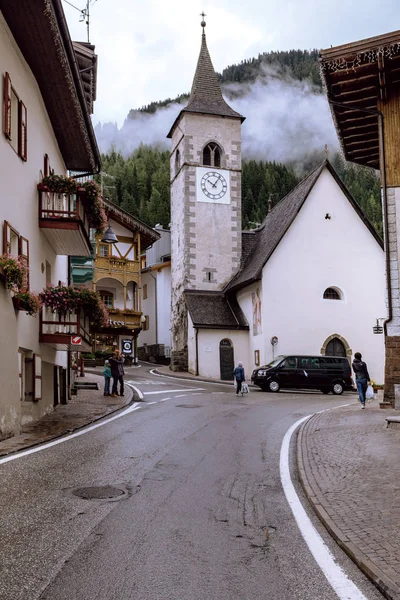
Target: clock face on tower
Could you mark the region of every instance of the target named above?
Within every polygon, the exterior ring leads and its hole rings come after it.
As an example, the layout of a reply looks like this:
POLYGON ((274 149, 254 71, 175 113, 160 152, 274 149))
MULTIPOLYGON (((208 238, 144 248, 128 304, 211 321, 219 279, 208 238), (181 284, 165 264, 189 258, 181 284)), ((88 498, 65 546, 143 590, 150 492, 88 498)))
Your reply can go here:
POLYGON ((208 171, 201 179, 201 188, 203 192, 208 198, 213 199, 220 199, 226 194, 227 190, 227 183, 225 177, 221 173, 214 171, 208 171))
POLYGON ((230 204, 230 171, 223 169, 213 169, 213 167, 198 167, 196 170, 196 175, 197 201, 201 202, 221 204, 230 204))

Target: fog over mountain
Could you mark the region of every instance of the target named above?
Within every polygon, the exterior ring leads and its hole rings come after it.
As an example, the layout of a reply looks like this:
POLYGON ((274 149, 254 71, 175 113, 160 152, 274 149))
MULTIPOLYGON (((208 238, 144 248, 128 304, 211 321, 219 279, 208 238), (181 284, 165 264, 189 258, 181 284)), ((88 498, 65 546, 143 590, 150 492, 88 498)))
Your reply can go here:
MULTIPOLYGON (((227 84, 222 86, 224 96, 232 107, 246 117, 242 127, 242 157, 284 162, 303 163, 309 157, 316 154, 322 155, 326 143, 330 151, 337 151, 338 143, 326 97, 312 86, 306 80, 300 81, 287 76, 282 79, 282 74, 269 67, 264 67, 256 81, 251 83, 227 84)), ((141 144, 150 144, 166 149, 170 148, 170 143, 166 136, 173 122, 184 104, 173 103, 164 108, 160 108, 153 114, 135 111, 133 117, 125 120, 124 124, 119 130, 116 124, 110 123, 98 124, 95 128, 97 138, 101 152, 106 153, 113 147, 126 157, 141 144)))

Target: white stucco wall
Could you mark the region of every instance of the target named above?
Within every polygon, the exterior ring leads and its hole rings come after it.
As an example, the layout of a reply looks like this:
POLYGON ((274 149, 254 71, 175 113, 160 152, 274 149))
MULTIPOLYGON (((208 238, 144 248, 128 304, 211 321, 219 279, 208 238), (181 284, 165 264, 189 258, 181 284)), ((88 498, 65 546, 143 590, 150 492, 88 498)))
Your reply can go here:
MULTIPOLYGON (((28 140, 27 163, 21 160, 1 131, 0 136, 0 162, 2 166, 2 174, 0 180, 1 230, 5 219, 23 236, 29 240, 30 264, 30 290, 36 293, 41 292, 46 282, 46 274, 44 268, 47 262, 51 265, 52 283, 67 282, 67 257, 57 256, 38 227, 38 195, 36 187, 41 178, 41 172, 44 166, 44 154, 48 154, 51 167, 58 173, 66 173, 66 169, 60 152, 37 84, 27 64, 21 54, 0 12, 0 73, 2 80, 6 71, 9 73, 13 88, 27 107, 28 115, 28 140)), ((49 345, 39 344, 39 318, 28 316, 21 311, 17 313, 11 312, 11 316, 15 321, 16 336, 7 337, 6 343, 0 343, 0 356, 3 366, 0 381, 2 393, 8 402, 13 402, 12 398, 15 393, 15 383, 18 379, 17 354, 18 348, 24 348, 27 352, 40 354, 44 363, 66 366, 67 354, 54 351, 49 345)), ((52 409, 53 403, 52 390, 44 386, 45 393, 43 399, 34 405, 30 402, 22 402, 25 419, 36 418, 52 409)), ((0 317, 3 322, 10 313, 11 299, 8 293, 0 297, 0 317)), ((19 429, 18 419, 15 419, 15 431, 19 429)), ((4 331, 3 325, 0 330, 4 331)))
MULTIPOLYGON (((374 335, 372 330, 377 318, 386 317, 386 310, 384 297, 385 283, 385 267, 384 252, 361 220, 326 168, 318 180, 298 215, 264 268, 262 282, 262 330, 261 365, 272 358, 271 336, 277 336, 279 340, 274 355, 292 353, 320 354, 322 345, 329 336, 337 334, 346 340, 353 352, 361 352, 368 365, 371 377, 378 383, 383 383, 384 365, 384 335, 374 335), (324 290, 330 286, 341 290, 344 300, 323 300, 324 290), (327 212, 332 218, 325 219, 327 212)), ((248 317, 251 289, 246 289, 240 296, 240 304, 248 317)))
MULTIPOLYGON (((251 365, 249 359, 249 344, 248 331, 199 329, 198 334, 198 356, 199 374, 208 378, 219 379, 221 378, 219 349, 221 340, 228 339, 232 342, 234 351, 234 366, 239 361, 243 362, 246 377, 249 381, 251 374, 251 365)), ((189 316, 190 327, 189 328, 189 371, 195 373, 196 348, 195 343, 195 331, 189 316)))
POLYGON ((149 272, 142 273, 142 291, 144 285, 147 285, 147 299, 142 298, 142 310, 144 315, 148 315, 149 319, 149 329, 141 332, 139 338, 139 345, 148 344, 163 344, 170 347, 171 343, 170 321, 171 317, 171 266, 153 270, 149 272), (157 311, 157 320, 156 317, 156 309, 157 311))

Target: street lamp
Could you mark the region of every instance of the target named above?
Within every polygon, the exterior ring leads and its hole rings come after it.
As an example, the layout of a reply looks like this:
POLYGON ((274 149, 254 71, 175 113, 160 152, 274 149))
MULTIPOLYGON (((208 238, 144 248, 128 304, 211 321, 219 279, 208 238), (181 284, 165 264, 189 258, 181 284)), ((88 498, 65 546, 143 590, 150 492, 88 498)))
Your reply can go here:
POLYGON ((103 236, 101 239, 101 242, 110 244, 118 242, 118 238, 117 237, 113 231, 110 223, 109 222, 108 227, 103 236))

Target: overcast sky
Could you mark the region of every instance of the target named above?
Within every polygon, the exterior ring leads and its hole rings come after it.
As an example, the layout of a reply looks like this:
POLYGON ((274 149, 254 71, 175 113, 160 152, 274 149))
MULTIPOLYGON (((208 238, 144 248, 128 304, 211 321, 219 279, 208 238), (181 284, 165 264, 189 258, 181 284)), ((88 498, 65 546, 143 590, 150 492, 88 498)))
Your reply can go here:
MULTIPOLYGON (((206 30, 208 47, 216 70, 220 72, 224 67, 258 55, 262 52, 276 50, 325 48, 389 32, 400 28, 399 0, 350 0, 334 3, 329 0, 181 0, 92 0, 90 31, 90 41, 95 45, 99 58, 97 98, 93 123, 111 121, 121 126, 130 108, 138 108, 152 101, 160 100, 190 91, 201 42, 200 12, 205 11, 207 24, 206 30)), ((80 14, 63 0, 63 5, 73 40, 87 41, 85 24, 79 22, 80 14)), ((85 7, 86 0, 70 0, 80 10, 85 7)))

